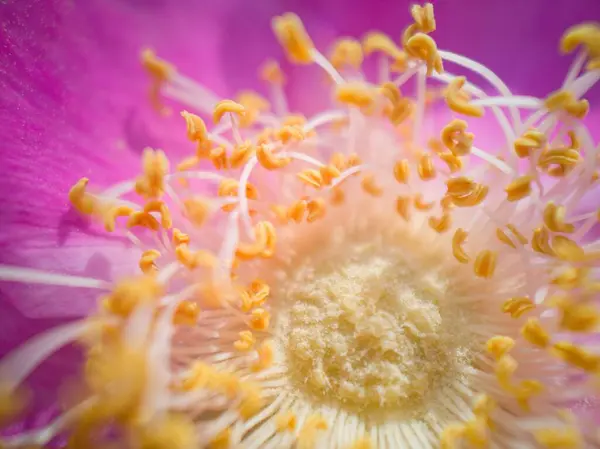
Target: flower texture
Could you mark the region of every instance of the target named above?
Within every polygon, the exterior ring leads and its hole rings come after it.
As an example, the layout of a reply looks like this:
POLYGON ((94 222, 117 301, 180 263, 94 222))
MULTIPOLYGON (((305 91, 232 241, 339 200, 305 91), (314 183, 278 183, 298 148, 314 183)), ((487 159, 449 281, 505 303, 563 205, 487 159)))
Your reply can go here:
POLYGON ((600 320, 597 307, 600 246, 593 231, 599 219, 592 193, 598 181, 598 149, 585 123, 590 106, 585 96, 600 77, 600 25, 590 22, 567 28, 559 44, 561 52, 576 56, 561 85, 544 98, 514 94, 494 72, 468 57, 438 48, 433 4, 411 6, 411 18, 398 41, 376 30, 360 38, 340 37, 326 53, 319 52, 297 14, 285 13, 272 19, 273 34, 292 64, 317 66, 331 105, 309 116, 290 112, 285 92, 286 75, 276 60, 267 60, 258 71, 270 91, 269 99, 252 89, 221 100, 150 49, 141 51, 141 64, 149 76, 149 107, 164 115, 174 112, 169 99, 187 105, 176 116, 190 152, 184 157, 171 156, 169 149, 146 148, 141 155, 138 175, 104 188, 84 175, 65 194, 74 210, 91 221, 93 229, 126 239, 136 262, 124 268, 119 282, 7 265, 0 266, 1 280, 97 291, 95 309, 87 317, 40 333, 0 362, 0 418, 6 424, 26 413, 29 394, 24 382, 43 361, 69 343, 82 347, 85 359, 78 378, 65 383, 62 412, 47 425, 4 438, 3 447, 43 446, 62 435, 68 447, 197 448, 385 448, 414 447, 585 448, 600 444, 599 434, 575 405, 596 396, 600 359, 593 342, 600 320), (482 120, 498 126, 493 139, 479 137, 482 120), (452 64, 466 75, 445 71, 452 64), (377 74, 365 76, 372 61, 377 74))

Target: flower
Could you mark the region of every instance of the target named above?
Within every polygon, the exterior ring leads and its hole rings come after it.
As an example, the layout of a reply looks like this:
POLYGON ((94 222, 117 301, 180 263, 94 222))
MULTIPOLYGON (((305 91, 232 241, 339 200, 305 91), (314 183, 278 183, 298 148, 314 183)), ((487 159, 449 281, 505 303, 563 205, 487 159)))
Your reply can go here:
POLYGON ((600 318, 594 304, 598 291, 598 243, 592 231, 598 220, 598 210, 580 210, 598 182, 597 149, 584 121, 590 109, 586 95, 599 78, 600 30, 597 24, 576 25, 566 30, 560 42, 563 53, 578 52, 562 86, 542 98, 514 94, 495 73, 470 58, 438 48, 433 4, 414 5, 399 42, 376 30, 360 38, 339 38, 325 54, 318 50, 297 14, 283 13, 271 21, 275 36, 291 63, 318 66, 333 104, 308 117, 290 112, 285 94, 286 75, 274 59, 260 66, 260 77, 267 83, 272 99, 250 90, 221 100, 148 48, 141 52, 141 63, 149 76, 148 102, 157 112, 168 115, 172 99, 187 105, 176 117, 189 154, 181 157, 151 146, 142 151, 138 174, 101 189, 85 171, 66 193, 72 208, 98 229, 128 240, 121 279, 114 284, 90 275, 73 275, 5 265, 0 267, 3 280, 101 291, 94 311, 85 318, 39 334, 0 362, 0 417, 9 422, 27 407, 22 383, 43 360, 73 341, 83 347, 85 360, 78 379, 67 384, 64 412, 47 426, 7 438, 5 446, 43 445, 63 433, 73 448, 110 444, 147 448, 244 447, 463 447, 584 447, 600 442, 574 405, 594 397, 600 358, 592 346, 600 318), (491 116, 499 130, 493 142, 481 135, 479 121, 491 116), (444 71, 451 63, 466 70, 466 77, 444 71), (473 83, 472 72, 490 84, 488 91, 473 83), (362 73, 374 59, 378 73, 373 78, 362 73))

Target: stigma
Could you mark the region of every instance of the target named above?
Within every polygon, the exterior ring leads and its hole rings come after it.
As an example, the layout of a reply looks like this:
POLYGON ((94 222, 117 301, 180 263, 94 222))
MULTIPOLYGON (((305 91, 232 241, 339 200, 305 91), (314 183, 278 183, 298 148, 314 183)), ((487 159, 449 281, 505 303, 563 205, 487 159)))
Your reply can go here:
POLYGON ((140 59, 150 78, 149 105, 161 113, 180 108, 182 133, 189 139, 189 155, 178 160, 168 149, 144 149, 137 175, 116 185, 100 187, 103 180, 77 179, 67 194, 71 207, 105 230, 128 238, 136 263, 115 283, 14 267, 0 267, 0 280, 98 289, 98 306, 90 316, 32 339, 0 363, 0 418, 9 423, 26 409, 23 381, 62 345, 82 345, 86 358, 67 410, 48 426, 3 440, 3 446, 44 445, 57 436, 66 435, 72 448, 100 442, 145 448, 423 448, 500 447, 585 448, 600 442, 590 424, 567 410, 570 404, 587 402, 597 391, 600 357, 584 336, 597 331, 600 320, 594 301, 599 291, 600 246, 593 233, 600 211, 584 207, 597 183, 598 148, 584 122, 591 106, 584 96, 600 78, 600 28, 590 23, 567 29, 559 46, 564 53, 578 52, 563 84, 544 98, 514 94, 494 72, 470 58, 443 49, 435 40, 436 21, 432 3, 410 8, 411 19, 397 41, 376 30, 359 39, 341 37, 325 54, 318 50, 298 16, 289 12, 273 19, 273 31, 289 62, 323 70, 332 105, 309 118, 290 109, 285 92, 286 76, 275 59, 258 68, 269 95, 247 90, 223 100, 147 49, 140 59), (499 139, 495 148, 485 148, 485 123, 494 125, 499 139), (366 77, 362 67, 371 59, 378 66, 375 79, 366 77), (486 81, 485 87, 473 83, 471 73, 486 81), (453 75, 457 68, 470 75, 453 75))

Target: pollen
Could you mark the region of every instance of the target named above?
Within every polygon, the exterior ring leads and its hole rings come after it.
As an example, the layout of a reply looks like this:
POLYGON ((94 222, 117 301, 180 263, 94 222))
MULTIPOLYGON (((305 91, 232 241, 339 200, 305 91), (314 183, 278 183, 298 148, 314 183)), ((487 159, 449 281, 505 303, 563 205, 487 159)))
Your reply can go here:
POLYGON ((298 16, 292 13, 287 13, 283 15, 276 17, 272 20, 272 27, 275 34, 281 45, 285 50, 287 55, 291 62, 302 64, 308 64, 312 62, 313 58, 311 52, 315 46, 306 31, 302 22, 298 16))
POLYGON ((463 91, 461 91, 466 82, 466 77, 456 77, 448 86, 445 93, 446 102, 449 108, 455 112, 465 115, 475 117, 481 117, 485 114, 483 108, 469 104, 463 91))
POLYGON ((243 117, 245 114, 245 110, 244 106, 232 100, 226 99, 227 100, 222 100, 215 106, 213 114, 213 121, 215 124, 219 123, 224 115, 228 113, 238 115, 236 116, 243 117))

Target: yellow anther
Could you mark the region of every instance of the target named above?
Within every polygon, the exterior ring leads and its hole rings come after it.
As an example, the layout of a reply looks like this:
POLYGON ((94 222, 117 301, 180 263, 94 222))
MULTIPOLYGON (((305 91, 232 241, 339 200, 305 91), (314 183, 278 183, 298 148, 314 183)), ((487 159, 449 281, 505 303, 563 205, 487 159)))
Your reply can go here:
POLYGON ((436 174, 436 170, 433 164, 433 160, 430 154, 423 154, 419 159, 417 166, 417 172, 420 178, 425 181, 430 180, 435 178, 436 174))
POLYGON ((506 354, 511 351, 515 344, 515 342, 512 338, 504 336, 494 336, 489 339, 486 344, 486 349, 497 361, 506 354))
POLYGON ((186 171, 190 170, 195 167, 201 162, 201 158, 197 156, 192 156, 182 160, 182 161, 178 163, 176 167, 177 171, 186 171))
POLYGON ((498 382, 501 387, 505 390, 511 392, 513 391, 512 378, 514 374, 517 369, 518 365, 517 361, 509 355, 505 354, 498 359, 496 363, 495 370, 495 374, 498 382))
POLYGON ((314 45, 311 39, 307 33, 299 17, 293 13, 286 13, 281 16, 274 17, 272 21, 272 28, 280 44, 284 49, 289 60, 294 63, 307 64, 313 62, 312 53, 314 45))
POLYGON ((151 103, 155 109, 162 112, 167 111, 160 101, 160 91, 163 85, 168 82, 175 72, 175 67, 163 60, 157 57, 151 49, 144 49, 141 54, 141 61, 143 66, 150 76, 152 81, 150 86, 149 93, 151 103))
POLYGON ((514 148, 516 153, 520 158, 524 158, 530 155, 532 150, 538 150, 544 147, 547 140, 545 134, 536 130, 529 130, 520 137, 515 140, 514 144, 514 148))
POLYGON ((468 235, 466 231, 461 228, 457 228, 453 236, 452 243, 452 248, 454 257, 461 263, 465 264, 469 262, 470 258, 469 257, 464 250, 462 246, 466 240, 468 235))
POLYGON ((384 109, 385 115, 389 117, 391 122, 395 125, 398 125, 408 118, 412 112, 412 102, 407 98, 403 98, 399 89, 393 82, 386 82, 381 85, 380 90, 381 94, 389 100, 390 102, 389 108, 384 109))
POLYGON ((484 250, 479 252, 474 263, 474 272, 476 276, 488 279, 492 277, 494 274, 496 266, 497 254, 496 252, 488 250, 484 250))
POLYGON ((375 197, 383 196, 384 189, 378 185, 376 180, 376 176, 371 173, 367 173, 369 174, 365 174, 361 182, 361 186, 365 192, 375 197))
POLYGON ((160 252, 154 249, 150 249, 143 252, 140 259, 139 264, 141 271, 145 274, 151 274, 157 271, 157 268, 155 264, 155 260, 161 256, 160 252))
POLYGON ((557 342, 552 347, 552 353, 565 362, 571 365, 590 373, 593 372, 597 372, 600 366, 600 356, 599 356, 588 351, 569 342, 557 342))
POLYGON ((460 440, 464 437, 465 431, 464 425, 460 424, 450 424, 445 427, 442 432, 440 438, 440 449, 458 449, 460 446, 460 440))
POLYGON ((555 235, 552 240, 552 250, 555 255, 559 258, 563 260, 572 261, 581 261, 585 257, 585 253, 583 249, 574 241, 564 236, 560 235, 555 235))
POLYGON ((442 161, 444 161, 448 167, 451 173, 455 173, 459 171, 463 168, 463 164, 461 159, 455 155, 450 152, 443 153, 439 153, 438 155, 442 161))
POLYGON ((466 99, 465 101, 465 93, 461 90, 466 82, 466 78, 461 76, 462 77, 457 77, 449 83, 445 92, 445 99, 450 109, 455 112, 469 116, 477 117, 481 117, 484 115, 484 111, 482 107, 470 105, 466 99))
POLYGON ((356 81, 354 82, 349 82, 337 85, 336 87, 335 96, 338 101, 344 104, 361 108, 366 108, 373 105, 376 97, 375 95, 376 90, 368 86, 362 82, 356 81))
POLYGON ((161 227, 159 222, 150 214, 146 212, 135 212, 130 215, 128 220, 126 224, 127 228, 138 227, 144 227, 150 230, 154 231, 158 231, 161 227))
POLYGON ((163 151, 146 148, 143 153, 142 160, 142 166, 143 172, 142 176, 138 177, 135 184, 135 189, 138 194, 148 198, 158 198, 163 194, 164 188, 164 178, 168 172, 169 166, 168 160, 163 151))
POLYGON ((559 166, 564 170, 568 170, 580 162, 581 159, 578 150, 561 147, 544 151, 539 158, 538 165, 543 168, 547 169, 549 165, 555 164, 559 166))
POLYGON ((293 220, 297 223, 299 223, 303 221, 305 213, 307 209, 307 200, 298 200, 291 205, 287 211, 287 218, 293 220))
POLYGON ((503 243, 516 249, 516 245, 515 244, 510 238, 501 228, 497 228, 496 231, 496 235, 499 240, 503 243))
POLYGON ((347 168, 351 168, 357 166, 358 166, 363 163, 362 162, 359 156, 355 153, 351 153, 348 157, 347 160, 346 165, 347 163, 347 168))
POLYGON ((214 436, 209 443, 208 448, 211 449, 230 449, 231 445, 230 440, 231 442, 231 434, 232 432, 230 427, 226 427, 214 436))
POLYGON ((210 207, 208 202, 204 200, 197 198, 190 198, 183 201, 184 209, 184 214, 187 219, 196 227, 201 227, 205 222, 208 217, 210 211, 210 207))
POLYGON ((283 85, 285 82, 285 77, 278 62, 272 59, 268 59, 270 60, 265 61, 259 69, 259 75, 261 79, 269 83, 279 85, 283 85))
POLYGON ((378 32, 369 32, 363 39, 363 48, 366 55, 368 55, 374 52, 381 52, 396 60, 404 60, 406 56, 404 52, 385 34, 378 32))
POLYGON ((454 203, 453 205, 452 199, 449 195, 445 195, 440 199, 439 203, 441 208, 444 212, 448 212, 452 210, 454 207, 454 203))
POLYGON ((243 117, 245 113, 245 109, 244 106, 232 100, 228 99, 225 99, 218 102, 215 106, 213 114, 213 120, 215 124, 220 122, 224 114, 229 113, 238 115, 239 117, 243 117))
POLYGON ((180 303, 177 307, 174 314, 173 319, 174 324, 179 325, 183 325, 192 326, 196 324, 199 316, 201 312, 201 310, 197 302, 189 300, 185 300, 180 303))
POLYGON ((68 196, 71 205, 79 212, 85 215, 91 215, 97 207, 97 202, 90 194, 86 192, 86 188, 89 181, 88 178, 81 178, 70 190, 68 196))
POLYGON ((335 42, 330 55, 330 60, 333 66, 339 69, 345 66, 349 66, 355 69, 359 69, 363 61, 363 53, 361 43, 354 39, 348 38, 343 38, 335 42))
POLYGON ((545 449, 584 449, 584 443, 578 429, 574 427, 568 427, 564 429, 548 428, 534 430, 533 432, 536 442, 545 449))
POLYGON ((157 301, 163 292, 163 287, 151 276, 143 276, 124 280, 116 285, 111 293, 102 299, 102 305, 104 309, 111 313, 119 316, 126 317, 139 305, 143 303, 157 301))
POLYGON ((209 252, 204 250, 200 250, 196 252, 192 252, 187 244, 180 244, 175 249, 175 254, 179 262, 187 268, 191 270, 199 267, 210 268, 214 267, 216 261, 214 256, 209 252))
POLYGON ((515 226, 511 224, 507 224, 506 226, 513 234, 522 245, 526 245, 528 243, 528 239, 521 233, 518 230, 515 226))
POLYGON ((233 150, 230 156, 229 162, 232 168, 238 168, 244 165, 255 153, 256 149, 252 143, 248 141, 244 142, 244 143, 236 145, 233 150))
POLYGON ((442 129, 441 135, 441 139, 445 146, 456 156, 462 156, 470 153, 474 137, 474 134, 466 132, 467 126, 467 122, 461 120, 455 119, 442 129))
POLYGON ((321 167, 320 167, 319 171, 321 175, 322 179, 322 184, 325 186, 331 185, 332 181, 336 178, 340 176, 341 172, 335 165, 326 165, 321 167))
MULTIPOLYGON (((228 178, 230 179, 223 179, 219 184, 217 195, 222 197, 225 196, 237 196, 239 183, 236 179, 228 178)), ((247 198, 255 200, 258 199, 258 192, 257 188, 253 185, 247 181, 246 185, 245 194, 247 198)))
POLYGON ((120 205, 107 208, 103 215, 104 225, 107 232, 112 232, 115 230, 116 222, 116 217, 129 217, 135 211, 128 206, 120 205))
POLYGON ((433 217, 429 217, 428 222, 429 226, 437 232, 442 233, 446 232, 450 227, 452 222, 450 214, 445 213, 439 218, 433 217))
POLYGON ((424 33, 430 33, 436 30, 436 25, 433 4, 431 3, 426 3, 422 6, 418 5, 413 5, 411 8, 411 14, 419 30, 424 33))
POLYGON ((411 198, 406 196, 398 196, 396 202, 396 210, 399 215, 403 218, 408 221, 410 218, 410 212, 411 198))
POLYGON ((336 187, 331 190, 331 194, 330 199, 331 204, 335 206, 343 203, 345 198, 345 195, 343 191, 340 187, 336 187))
POLYGON ((526 197, 531 193, 531 185, 532 177, 528 175, 517 178, 511 182, 505 189, 507 196, 507 200, 512 202, 517 201, 526 197))
POLYGON ((182 232, 179 229, 175 228, 173 230, 173 243, 177 246, 181 245, 182 244, 186 244, 190 242, 190 238, 189 235, 182 232))
POLYGON ((513 393, 517 401, 521 408, 525 411, 530 411, 529 400, 533 396, 538 395, 544 391, 544 385, 539 381, 531 379, 527 379, 522 381, 517 385, 513 387, 513 393))
POLYGON ((532 300, 528 297, 513 297, 506 301, 502 306, 502 311, 505 313, 510 313, 511 317, 516 319, 521 317, 525 313, 531 310, 535 309, 535 305, 532 300))
POLYGON ((589 304, 579 304, 574 301, 564 297, 554 298, 554 304, 562 313, 559 325, 561 329, 563 329, 575 332, 591 332, 598 328, 600 321, 600 316, 596 308, 589 304))
POLYGON ((344 154, 340 152, 334 152, 331 157, 330 160, 330 165, 338 169, 340 172, 346 169, 347 165, 346 162, 346 158, 344 154))
POLYGON ((15 391, 0 383, 0 424, 4 425, 16 418, 25 410, 28 400, 28 398, 26 394, 19 390, 15 391))
POLYGON ((573 224, 565 223, 566 210, 564 206, 556 206, 553 202, 549 202, 546 206, 544 210, 544 223, 551 231, 555 232, 572 233, 575 228, 573 224))
POLYGON ((472 447, 480 448, 484 448, 488 447, 489 434, 488 431, 488 423, 486 417, 475 417, 465 423, 465 427, 464 436, 466 440, 468 440, 472 447))
POLYGON ((258 331, 264 331, 268 329, 270 321, 270 314, 266 309, 258 308, 253 310, 252 309, 249 325, 253 330, 258 331))
POLYGON ((321 172, 315 169, 305 169, 297 174, 298 179, 312 187, 319 189, 323 186, 323 182, 321 172))
POLYGON ((139 428, 137 446, 140 449, 188 449, 195 447, 199 444, 199 439, 194 422, 190 418, 186 417, 182 414, 168 414, 139 428))
POLYGON ((537 318, 529 318, 526 323, 521 330, 521 335, 530 343, 536 346, 543 348, 547 347, 550 342, 550 336, 543 328, 537 318))
POLYGON ((236 256, 244 260, 260 257, 271 257, 274 253, 276 241, 276 236, 275 229, 271 223, 267 221, 260 221, 254 226, 255 240, 253 243, 246 244, 240 243, 236 251, 236 256))
POLYGON ((181 115, 184 119, 186 123, 187 133, 188 139, 192 141, 202 142, 208 140, 208 135, 206 126, 203 120, 198 116, 189 112, 185 110, 181 112, 181 115))
POLYGON ((459 207, 468 207, 478 205, 486 198, 488 191, 488 187, 477 183, 473 179, 466 177, 459 177, 455 178, 451 178, 446 182, 447 188, 447 195, 452 198, 452 202, 459 207))
POLYGON ((256 279, 250 284, 249 288, 240 292, 241 294, 242 303, 241 310, 244 312, 248 312, 254 308, 262 306, 266 300, 270 293, 270 286, 260 279, 256 279))
POLYGON ((301 125, 285 125, 280 129, 275 131, 274 136, 275 138, 285 144, 293 141, 298 142, 304 140, 306 136, 303 130, 301 125))
POLYGON ((288 157, 279 157, 274 154, 271 149, 270 145, 261 144, 257 147, 256 156, 260 164, 265 168, 269 170, 274 170, 282 168, 290 164, 292 160, 288 157))
POLYGON ((416 209, 423 211, 431 210, 435 205, 435 202, 430 202, 428 203, 423 200, 423 198, 422 194, 418 193, 414 195, 414 205, 416 209))
POLYGON ((309 416, 301 429, 300 429, 296 444, 296 449, 313 449, 316 445, 319 434, 319 431, 323 431, 328 429, 327 423, 323 417, 317 414, 314 414, 309 416))
POLYGON ((583 268, 571 267, 561 272, 556 278, 552 279, 551 283, 558 286, 564 290, 570 290, 576 288, 581 287, 587 279, 588 275, 588 270, 583 268))
POLYGON ((256 119, 261 113, 269 111, 270 107, 270 103, 263 97, 255 91, 245 90, 239 93, 236 98, 236 102, 242 105, 245 110, 244 116, 240 117, 240 126, 247 127, 255 123, 256 119))
POLYGON ((296 415, 291 412, 285 412, 287 413, 280 414, 275 417, 275 424, 277 432, 292 432, 295 430, 297 422, 296 415))
POLYGON ((586 100, 576 100, 574 96, 571 92, 564 90, 559 90, 549 95, 545 100, 545 105, 549 112, 555 112, 564 111, 573 117, 581 119, 585 117, 589 109, 589 102, 586 100))
POLYGON ((324 199, 318 198, 308 202, 307 207, 308 214, 307 217, 307 222, 313 222, 321 218, 325 215, 326 211, 326 205, 324 199))
POLYGON ((239 339, 234 342, 234 348, 239 351, 249 351, 255 345, 256 340, 251 331, 246 330, 239 333, 239 339))
POLYGON ((366 437, 365 437, 357 439, 353 442, 349 448, 350 449, 375 449, 375 448, 370 438, 366 437))
POLYGON ((548 229, 544 226, 534 229, 531 244, 534 251, 547 255, 553 256, 554 252, 549 242, 549 237, 550 237, 548 229))
POLYGON ((408 160, 404 159, 399 161, 394 164, 394 176, 396 180, 400 183, 406 184, 408 181, 410 173, 408 160))
POLYGON ((265 340, 260 346, 257 350, 258 359, 252 366, 253 371, 260 371, 268 368, 272 366, 274 359, 274 355, 273 342, 269 340, 265 340))
POLYGON ((431 75, 435 71, 440 74, 444 71, 442 60, 438 53, 437 46, 434 39, 424 33, 417 33, 410 37, 404 46, 405 51, 411 56, 424 61, 427 67, 427 75, 431 75))
POLYGON ((390 101, 392 105, 398 103, 402 97, 401 92, 397 85, 389 81, 382 84, 379 89, 382 95, 390 101))
POLYGON ((165 229, 170 229, 172 226, 172 220, 170 212, 167 205, 163 201, 157 200, 150 200, 145 204, 144 208, 144 212, 158 212, 161 216, 161 226, 165 229))

